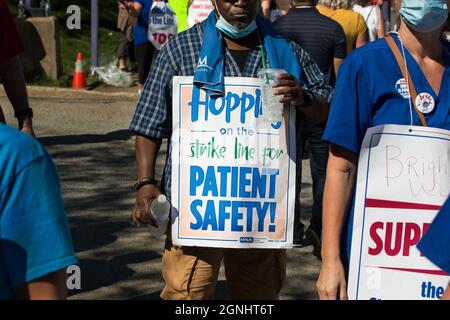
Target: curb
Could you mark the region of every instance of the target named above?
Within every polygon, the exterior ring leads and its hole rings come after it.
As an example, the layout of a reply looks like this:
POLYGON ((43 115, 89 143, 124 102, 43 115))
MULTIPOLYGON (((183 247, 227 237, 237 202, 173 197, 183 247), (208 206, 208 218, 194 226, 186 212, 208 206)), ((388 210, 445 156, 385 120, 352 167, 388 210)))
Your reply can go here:
MULTIPOLYGON (((136 93, 128 92, 103 92, 88 90, 64 88, 52 87, 39 86, 27 85, 27 91, 29 97, 43 97, 43 96, 51 98, 89 98, 93 99, 120 98, 137 100, 138 96, 137 91, 136 93)), ((0 86, 0 95, 7 96, 2 86, 0 86)))

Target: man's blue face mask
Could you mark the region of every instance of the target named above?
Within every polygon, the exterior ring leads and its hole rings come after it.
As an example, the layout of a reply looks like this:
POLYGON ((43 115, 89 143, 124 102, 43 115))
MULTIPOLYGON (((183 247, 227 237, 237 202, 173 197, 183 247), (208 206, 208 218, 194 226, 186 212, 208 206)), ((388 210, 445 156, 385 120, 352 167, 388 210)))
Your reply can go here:
POLYGON ((234 39, 237 39, 242 38, 248 35, 257 29, 257 25, 254 19, 248 26, 243 29, 240 29, 236 27, 231 24, 221 15, 219 10, 217 4, 216 0, 214 1, 219 17, 215 27, 225 34, 234 39))
POLYGON ((400 10, 400 14, 407 25, 412 29, 418 32, 425 33, 434 31, 440 28, 446 20, 448 16, 448 11, 447 0, 402 0, 402 7, 400 10))

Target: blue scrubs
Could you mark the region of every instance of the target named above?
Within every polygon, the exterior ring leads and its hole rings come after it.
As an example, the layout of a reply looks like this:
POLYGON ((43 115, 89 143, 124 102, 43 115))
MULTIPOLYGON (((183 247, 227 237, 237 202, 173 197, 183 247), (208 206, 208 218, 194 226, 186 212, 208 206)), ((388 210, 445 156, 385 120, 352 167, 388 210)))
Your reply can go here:
POLYGON ((15 298, 14 288, 74 264, 79 263, 74 254, 70 231, 63 204, 57 171, 50 157, 41 145, 34 139, 27 135, 0 123, 0 300, 15 298))
POLYGON ((142 7, 142 10, 138 18, 134 28, 134 42, 135 46, 141 45, 149 41, 148 37, 149 17, 150 10, 152 6, 152 0, 136 0, 135 2, 139 3, 142 7))
POLYGON ((417 246, 423 255, 440 268, 450 274, 450 197, 449 197, 439 213, 417 246))
MULTIPOLYGON (((358 49, 348 56, 340 68, 334 96, 331 106, 329 118, 323 139, 328 142, 342 147, 358 155, 367 129, 379 125, 388 124, 411 125, 410 109, 405 86, 401 82, 403 76, 396 60, 386 41, 381 39, 358 49)), ((407 65, 418 94, 427 93, 431 95, 435 102, 435 109, 430 113, 424 115, 428 126, 450 130, 450 43, 443 41, 446 64, 439 94, 434 92, 415 60, 405 47, 407 65)), ((344 263, 348 263, 345 258, 349 259, 354 205, 353 202, 347 222, 348 227, 346 236, 344 229, 344 236, 347 255, 344 259, 344 263)), ((421 126, 420 119, 413 108, 413 125, 421 126)), ((398 36, 392 35, 401 53, 402 50, 398 36)))

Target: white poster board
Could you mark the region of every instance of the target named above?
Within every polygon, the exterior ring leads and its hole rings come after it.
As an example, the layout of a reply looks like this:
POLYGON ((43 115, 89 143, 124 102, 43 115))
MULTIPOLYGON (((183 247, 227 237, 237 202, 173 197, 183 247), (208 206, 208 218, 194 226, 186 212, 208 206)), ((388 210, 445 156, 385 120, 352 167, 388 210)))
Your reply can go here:
POLYGON ((450 279, 449 275, 420 254, 416 246, 429 225, 433 220, 450 193, 450 131, 441 129, 409 126, 388 125, 370 128, 365 137, 359 158, 348 288, 349 299, 370 300, 398 300, 438 299, 445 289, 450 279))
POLYGON ((295 108, 285 106, 283 121, 276 123, 263 122, 259 116, 261 104, 260 79, 225 77, 225 96, 217 99, 211 99, 204 91, 194 87, 192 77, 175 77, 173 81, 172 184, 171 202, 176 213, 172 228, 172 240, 175 245, 234 248, 291 248, 294 211, 295 179, 295 108))
POLYGON ((198 23, 204 22, 203 21, 207 18, 210 13, 210 12, 214 10, 214 6, 210 0, 193 0, 190 6, 189 5, 187 21, 188 25, 189 28, 198 23))

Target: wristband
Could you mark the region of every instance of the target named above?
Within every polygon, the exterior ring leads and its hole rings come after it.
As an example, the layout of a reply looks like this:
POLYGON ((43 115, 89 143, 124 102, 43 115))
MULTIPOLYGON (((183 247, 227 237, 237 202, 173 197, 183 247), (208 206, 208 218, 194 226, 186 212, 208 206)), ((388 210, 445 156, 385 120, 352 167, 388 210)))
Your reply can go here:
POLYGON ((134 188, 137 192, 142 186, 150 184, 156 185, 158 181, 150 177, 146 177, 141 179, 136 182, 135 181, 134 188))

